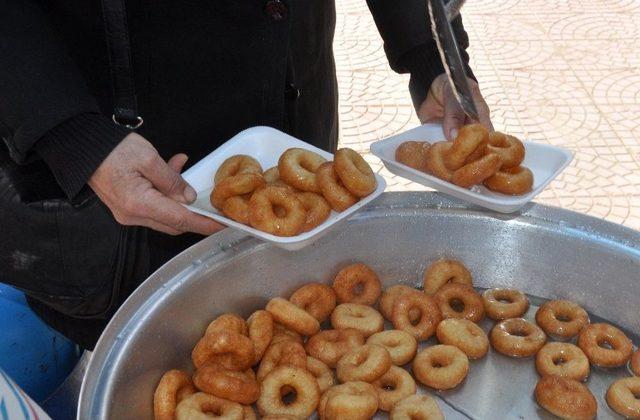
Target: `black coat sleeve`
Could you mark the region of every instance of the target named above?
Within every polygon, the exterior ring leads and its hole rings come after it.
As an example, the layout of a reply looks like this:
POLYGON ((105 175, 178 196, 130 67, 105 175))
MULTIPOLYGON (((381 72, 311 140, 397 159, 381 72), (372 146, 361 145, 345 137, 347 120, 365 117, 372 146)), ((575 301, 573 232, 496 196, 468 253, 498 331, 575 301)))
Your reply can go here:
POLYGON ((126 134, 123 130, 101 115, 95 99, 89 91, 81 73, 43 11, 30 0, 0 0, 0 135, 9 148, 12 158, 23 163, 32 152, 37 152, 51 168, 58 182, 69 196, 76 194, 102 160, 126 134))
MULTIPOLYGON (((426 0, 367 0, 369 8, 374 18, 377 28, 383 38, 385 51, 392 69, 399 73, 410 73, 411 77, 409 87, 414 105, 417 109, 424 100, 433 80, 440 74, 444 72, 437 46, 433 38, 429 21, 426 0)), ((469 44, 468 37, 463 27, 460 15, 452 23, 469 76, 473 78, 473 74, 468 64, 469 58, 466 49, 469 44)))

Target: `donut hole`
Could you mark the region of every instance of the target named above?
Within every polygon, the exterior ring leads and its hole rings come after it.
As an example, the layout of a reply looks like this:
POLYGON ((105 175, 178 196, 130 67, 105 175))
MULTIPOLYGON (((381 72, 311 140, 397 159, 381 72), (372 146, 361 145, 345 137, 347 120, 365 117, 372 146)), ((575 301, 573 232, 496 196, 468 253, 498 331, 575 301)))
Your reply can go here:
POLYGON ((415 326, 419 324, 420 324, 422 317, 422 313, 418 311, 416 311, 415 316, 411 316, 412 314, 411 310, 409 313, 409 321, 410 325, 415 326))
POLYGON ((394 391, 396 388, 396 384, 391 382, 384 382, 381 384, 381 388, 386 391, 389 392, 394 391))
POLYGON ((278 218, 282 218, 286 217, 287 213, 287 211, 284 207, 276 205, 274 205, 272 206, 273 212, 278 218))
POLYGON ((563 322, 569 322, 573 321, 573 317, 569 314, 564 312, 560 312, 555 314, 555 317, 558 321, 563 322))
POLYGON ((464 304, 463 300, 460 299, 456 297, 450 299, 448 303, 452 310, 456 312, 460 313, 464 312, 465 308, 465 304, 464 304))
POLYGON ((566 363, 567 362, 562 356, 558 356, 554 358, 553 357, 552 361, 554 365, 559 366, 560 366, 566 363))
POLYGON ((598 346, 604 349, 610 350, 614 350, 615 348, 615 346, 605 339, 601 339, 597 341, 598 346))
POLYGON ((514 303, 514 300, 508 296, 496 296, 497 303, 498 302, 504 304, 510 304, 514 303))
POLYGON ((357 296, 359 296, 363 294, 365 290, 365 286, 363 282, 359 282, 355 284, 352 289, 352 293, 357 296))
POLYGON ((280 391, 281 399, 283 405, 286 406, 290 405, 296 402, 297 398, 297 393, 295 389, 287 385, 281 387, 280 391))
POLYGON ((508 332, 508 333, 513 336, 522 337, 527 337, 529 334, 525 331, 522 329, 514 329, 508 332))

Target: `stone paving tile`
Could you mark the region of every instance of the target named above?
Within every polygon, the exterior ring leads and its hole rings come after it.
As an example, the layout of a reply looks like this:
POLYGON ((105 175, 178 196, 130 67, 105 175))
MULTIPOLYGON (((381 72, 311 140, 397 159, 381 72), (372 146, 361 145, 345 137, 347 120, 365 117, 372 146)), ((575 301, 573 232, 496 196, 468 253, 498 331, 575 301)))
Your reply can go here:
MULTIPOLYGON (((535 201, 563 207, 640 229, 640 0, 475 0, 467 2, 463 10, 463 17, 470 39, 471 64, 492 112, 492 120, 496 128, 524 138, 568 148, 575 153, 574 161, 535 201)), ((381 41, 364 0, 337 0, 338 20, 334 46, 340 87, 341 143, 362 152, 375 171, 387 178, 390 191, 429 189, 392 174, 377 159, 368 153, 371 142, 409 129, 418 124, 407 89, 408 76, 395 74, 389 69, 381 41)))

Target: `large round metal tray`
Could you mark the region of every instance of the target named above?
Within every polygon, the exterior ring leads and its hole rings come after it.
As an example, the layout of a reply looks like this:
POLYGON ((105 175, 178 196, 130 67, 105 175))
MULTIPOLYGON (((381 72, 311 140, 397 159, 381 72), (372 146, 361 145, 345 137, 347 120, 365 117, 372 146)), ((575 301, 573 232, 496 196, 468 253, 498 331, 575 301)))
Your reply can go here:
MULTIPOLYGON (((546 298, 567 298, 584 306, 589 312, 616 324, 637 339, 640 327, 640 233, 619 226, 563 210, 532 204, 516 215, 505 215, 465 206, 434 193, 394 193, 383 195, 336 232, 299 251, 288 252, 230 230, 209 237, 176 257, 154 274, 135 292, 118 312, 104 333, 94 353, 83 384, 78 415, 80 419, 133 419, 152 418, 152 394, 159 377, 170 368, 190 369, 190 352, 209 321, 219 314, 230 311, 245 315, 265 305, 270 296, 287 296, 300 285, 311 281, 330 282, 337 269, 356 260, 372 265, 386 286, 398 283, 418 285, 425 267, 435 259, 446 256, 459 258, 470 268, 478 287, 515 287, 531 295, 546 298)), ((438 395, 440 405, 449 419, 546 418, 531 397, 537 377, 531 360, 514 360, 491 352, 488 358, 472 363, 468 379, 458 390, 438 395)), ((614 371, 595 371, 588 384, 599 400, 599 419, 613 416, 601 397, 612 377, 626 374, 619 369, 614 371)))

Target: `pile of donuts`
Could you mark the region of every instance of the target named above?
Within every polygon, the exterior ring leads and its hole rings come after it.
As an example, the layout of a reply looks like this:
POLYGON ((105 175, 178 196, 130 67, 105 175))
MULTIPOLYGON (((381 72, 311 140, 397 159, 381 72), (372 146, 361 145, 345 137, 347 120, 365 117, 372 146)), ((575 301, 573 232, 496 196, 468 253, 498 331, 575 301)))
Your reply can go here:
POLYGON ((333 162, 329 162, 317 153, 299 148, 292 148, 285 151, 279 159, 278 165, 264 172, 259 162, 248 155, 236 155, 226 159, 217 170, 214 177, 214 187, 210 195, 210 204, 226 216, 238 222, 277 236, 293 236, 312 230, 329 218, 332 209, 338 212, 342 212, 376 190, 377 182, 370 166, 358 153, 351 149, 344 148, 337 151, 333 162))
POLYGON ((155 420, 206 418, 205 413, 230 419, 255 419, 254 402, 262 419, 306 419, 316 411, 321 419, 370 419, 379 411, 388 412, 390 419, 444 418, 434 398, 427 394, 417 394, 416 380, 433 390, 447 390, 461 386, 470 369, 470 360, 484 358, 491 346, 502 355, 520 358, 535 357, 535 366, 541 377, 533 392, 539 405, 561 418, 594 418, 597 411, 596 399, 582 382, 588 377, 591 365, 607 367, 625 364, 631 358, 630 368, 637 376, 614 381, 605 396, 612 410, 629 417, 640 416, 640 400, 636 399, 640 388, 640 352, 632 353, 632 344, 622 331, 609 324, 590 324, 588 314, 576 304, 562 300, 547 301, 536 313, 536 324, 521 318, 529 309, 529 301, 522 292, 512 289, 489 289, 480 294, 474 288, 471 274, 463 264, 454 260, 440 259, 424 272, 423 290, 396 284, 383 291, 377 274, 365 264, 358 263, 342 268, 335 277, 331 286, 314 282, 303 286, 286 299, 277 296, 246 319, 234 314, 223 314, 210 323, 192 351, 193 374, 173 369, 162 376, 154 394, 155 420), (486 316, 496 321, 488 336, 477 324, 486 316), (577 346, 569 342, 547 342, 547 336, 564 340, 577 336, 577 346), (419 349, 418 345, 435 335, 439 343, 419 349), (385 318, 394 329, 385 330, 385 318))
POLYGON ((525 148, 522 142, 515 137, 496 131, 489 133, 486 128, 479 124, 471 124, 462 127, 454 140, 437 142, 433 144, 423 141, 408 141, 401 144, 396 148, 395 155, 397 161, 415 169, 465 188, 481 184, 493 191, 509 195, 521 195, 531 191, 533 184, 533 173, 521 164, 525 157, 525 148))

